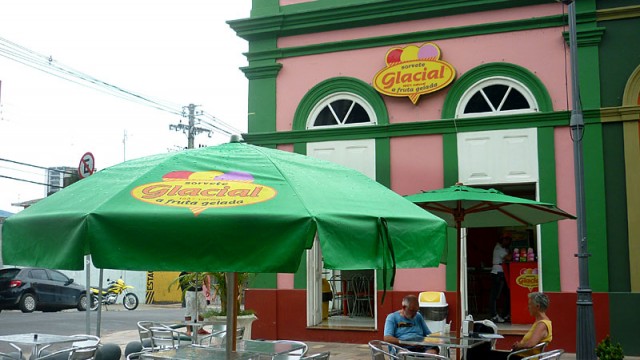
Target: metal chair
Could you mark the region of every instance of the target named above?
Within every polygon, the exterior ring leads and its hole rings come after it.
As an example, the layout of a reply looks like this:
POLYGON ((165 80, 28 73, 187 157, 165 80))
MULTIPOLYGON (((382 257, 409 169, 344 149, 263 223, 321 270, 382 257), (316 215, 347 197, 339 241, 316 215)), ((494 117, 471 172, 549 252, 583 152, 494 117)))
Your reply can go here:
POLYGON ((347 315, 351 314, 352 310, 351 308, 354 299, 354 295, 351 281, 342 279, 341 275, 333 275, 329 280, 332 292, 332 310, 330 314, 332 316, 344 314, 344 305, 346 302, 347 310, 347 315))
POLYGON ((354 276, 352 280, 354 291, 354 302, 353 311, 349 313, 351 317, 356 316, 373 316, 371 301, 372 301, 370 286, 370 281, 368 277, 362 276, 354 276))
POLYGON ((17 352, 5 353, 0 353, 0 360, 22 360, 23 356, 22 349, 16 345, 11 343, 8 344, 17 350, 17 352))
POLYGON ((287 343, 301 346, 301 348, 297 350, 284 354, 277 355, 273 357, 273 360, 296 360, 300 359, 307 353, 308 349, 308 345, 304 342, 291 340, 277 340, 273 342, 282 344, 287 343))
MULTIPOLYGON (((227 333, 225 324, 214 324, 210 330, 211 334, 206 335, 199 338, 198 342, 200 345, 212 347, 221 347, 226 345, 226 339, 227 333)), ((236 341, 240 341, 244 338, 245 327, 238 327, 236 330, 236 341)))
POLYGON ((37 357, 38 360, 54 359, 67 354, 68 354, 66 358, 69 360, 94 360, 96 356, 98 345, 96 345, 81 347, 75 347, 64 349, 50 353, 46 355, 37 357))
POLYGON ((184 342, 183 337, 185 335, 178 331, 167 326, 161 326, 154 326, 149 328, 151 335, 151 339, 152 351, 155 351, 165 349, 175 349, 181 346, 184 342))
POLYGON ((151 321, 138 321, 137 324, 138 332, 141 344, 142 351, 152 351, 153 347, 151 337, 151 333, 149 328, 157 325, 151 321))
POLYGON ((557 350, 553 350, 546 352, 544 352, 526 357, 521 360, 555 360, 560 359, 562 354, 564 353, 564 349, 555 349, 557 350))
MULTIPOLYGON (((498 328, 496 324, 490 320, 486 319, 479 321, 475 321, 473 331, 476 333, 494 334, 498 334, 498 328)), ((495 344, 496 346, 497 339, 491 339, 491 350, 495 349, 495 344)))
POLYGON ((51 353, 45 350, 51 346, 50 344, 42 346, 38 351, 37 358, 50 357, 49 355, 54 355, 56 356, 51 356, 52 360, 59 360, 66 359, 65 353, 71 353, 72 348, 80 348, 96 346, 97 347, 100 343, 100 338, 96 336, 92 335, 80 334, 75 334, 71 337, 78 337, 80 341, 73 342, 71 347, 62 349, 51 353))
POLYGON ((328 360, 330 357, 330 352, 328 351, 326 352, 324 352, 311 355, 302 357, 301 360, 328 360))
POLYGON ((85 347, 97 345, 100 343, 100 337, 92 335, 78 334, 74 334, 76 335, 70 335, 74 337, 82 338, 82 340, 75 342, 73 342, 72 346, 75 347, 85 347))
POLYGON ((538 354, 544 352, 547 345, 547 343, 546 342, 542 342, 530 348, 523 349, 511 352, 507 357, 507 360, 509 360, 512 358, 517 358, 512 356, 515 355, 531 351, 535 351, 534 352, 538 351, 538 354))
POLYGON ((139 351, 141 352, 137 352, 131 353, 126 356, 126 360, 136 360, 140 359, 143 354, 147 353, 149 352, 143 351, 139 351))
POLYGON ((400 360, 400 354, 404 352, 408 352, 408 350, 400 346, 383 341, 379 340, 373 340, 368 343, 371 351, 372 360, 400 360))
POLYGON ((399 355, 400 359, 405 360, 415 360, 428 359, 447 360, 450 358, 448 357, 436 354, 427 353, 405 352, 400 352, 399 355))

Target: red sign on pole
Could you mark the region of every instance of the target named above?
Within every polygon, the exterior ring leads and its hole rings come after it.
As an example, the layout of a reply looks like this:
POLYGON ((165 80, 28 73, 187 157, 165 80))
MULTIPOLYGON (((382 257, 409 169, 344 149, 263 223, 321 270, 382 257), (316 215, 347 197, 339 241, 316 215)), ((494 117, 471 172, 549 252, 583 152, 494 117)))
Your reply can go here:
POLYGON ((89 176, 93 174, 95 170, 95 160, 93 154, 90 152, 86 152, 81 158, 78 168, 78 174, 81 179, 89 176))

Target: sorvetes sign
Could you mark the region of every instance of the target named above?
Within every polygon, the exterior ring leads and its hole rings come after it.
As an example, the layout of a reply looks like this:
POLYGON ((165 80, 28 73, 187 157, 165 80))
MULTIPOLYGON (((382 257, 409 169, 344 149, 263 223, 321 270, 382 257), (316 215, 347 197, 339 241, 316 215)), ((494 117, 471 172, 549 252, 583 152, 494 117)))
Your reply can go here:
POLYGON ((432 43, 426 43, 421 46, 410 45, 403 48, 393 47, 386 54, 386 67, 378 72, 374 77, 373 86, 379 92, 386 95, 396 97, 409 97, 413 104, 417 104, 420 95, 434 92, 442 89, 451 83, 455 78, 455 69, 447 62, 440 60, 441 54, 439 47, 432 43))

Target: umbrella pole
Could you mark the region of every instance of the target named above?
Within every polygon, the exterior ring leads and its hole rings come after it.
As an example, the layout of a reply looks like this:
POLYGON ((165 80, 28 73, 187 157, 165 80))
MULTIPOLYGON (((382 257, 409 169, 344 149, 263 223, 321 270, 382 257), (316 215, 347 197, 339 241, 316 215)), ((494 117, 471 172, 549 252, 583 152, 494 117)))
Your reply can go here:
MULTIPOLYGON (((455 314, 457 314, 455 318, 457 323, 456 325, 456 329, 461 329, 463 319, 462 318, 463 316, 461 307, 462 307, 461 281, 461 271, 462 267, 461 260, 461 221, 456 221, 457 253, 457 301, 455 314)), ((460 360, 461 356, 461 351, 456 351, 456 359, 460 360)), ((462 335, 460 332, 460 336, 462 335)))
POLYGON ((226 307, 227 307, 226 312, 227 316, 226 323, 226 327, 227 331, 225 348, 228 359, 231 353, 236 350, 237 314, 236 300, 237 298, 237 278, 236 273, 232 272, 225 273, 227 290, 226 298, 227 302, 226 307))

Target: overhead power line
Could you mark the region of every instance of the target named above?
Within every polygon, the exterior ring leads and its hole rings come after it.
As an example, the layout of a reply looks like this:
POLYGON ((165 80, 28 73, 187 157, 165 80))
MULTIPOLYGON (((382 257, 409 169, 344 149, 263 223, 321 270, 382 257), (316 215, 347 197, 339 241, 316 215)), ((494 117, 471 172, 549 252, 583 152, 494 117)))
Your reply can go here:
MULTIPOLYGON (((35 69, 82 86, 90 88, 118 98, 187 118, 187 115, 184 110, 184 106, 174 103, 139 94, 101 80, 80 71, 64 65, 58 62, 50 55, 48 56, 38 53, 4 38, 0 37, 0 55, 35 69)), ((241 131, 208 113, 202 111, 195 115, 195 119, 200 121, 216 130, 221 132, 226 135, 239 134, 241 131), (204 116, 207 120, 202 119, 204 116)))
POLYGON ((76 174, 73 172, 71 172, 54 168, 55 167, 44 167, 32 164, 20 162, 18 161, 8 159, 0 158, 0 161, 3 161, 20 165, 36 168, 50 171, 54 171, 67 174, 76 174))
POLYGON ((39 182, 34 181, 30 180, 17 178, 9 176, 4 175, 0 175, 0 178, 5 178, 18 181, 31 183, 34 184, 41 185, 58 188, 63 188, 63 186, 53 185, 55 184, 50 184, 39 182))

